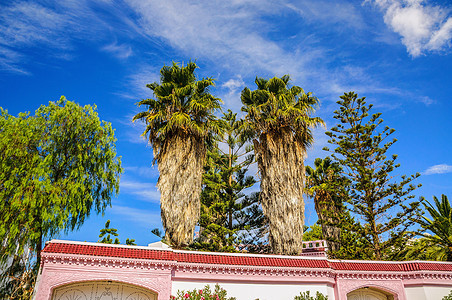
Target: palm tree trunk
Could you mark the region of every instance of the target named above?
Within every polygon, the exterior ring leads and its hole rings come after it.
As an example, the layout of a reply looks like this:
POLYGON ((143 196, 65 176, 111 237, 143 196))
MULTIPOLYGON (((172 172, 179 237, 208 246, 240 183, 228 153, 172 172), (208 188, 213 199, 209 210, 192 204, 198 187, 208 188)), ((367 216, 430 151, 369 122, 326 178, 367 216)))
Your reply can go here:
POLYGON ((157 186, 161 194, 161 213, 163 225, 166 231, 165 238, 169 243, 177 247, 186 246, 193 242, 194 230, 199 218, 200 210, 200 199, 203 169, 206 155, 204 140, 182 133, 178 133, 173 135, 165 141, 158 160, 158 167, 160 175, 158 181, 157 186))
POLYGON ((282 129, 277 132, 268 132, 263 134, 259 137, 259 141, 254 140, 255 149, 261 178, 261 199, 263 211, 269 221, 269 239, 270 245, 274 253, 281 254, 301 254, 302 250, 302 242, 304 219, 304 204, 303 195, 305 176, 304 160, 306 155, 305 149, 296 141, 292 132, 288 129, 282 129))
POLYGON ((338 225, 340 211, 336 208, 330 195, 326 191, 318 190, 314 199, 316 211, 321 222, 322 232, 324 238, 327 242, 328 247, 332 255, 340 249, 340 228, 336 225, 338 225))

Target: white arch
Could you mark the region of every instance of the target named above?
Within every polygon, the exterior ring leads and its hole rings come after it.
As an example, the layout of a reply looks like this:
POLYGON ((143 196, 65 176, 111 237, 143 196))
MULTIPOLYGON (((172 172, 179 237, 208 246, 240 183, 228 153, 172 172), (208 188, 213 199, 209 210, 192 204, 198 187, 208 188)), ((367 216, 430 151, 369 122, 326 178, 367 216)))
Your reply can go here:
POLYGON ((85 280, 74 282, 60 284, 52 289, 51 296, 51 300, 65 300, 69 299, 74 300, 107 300, 111 299, 122 300, 157 300, 158 293, 146 287, 135 284, 122 281, 100 280, 91 280, 85 280))

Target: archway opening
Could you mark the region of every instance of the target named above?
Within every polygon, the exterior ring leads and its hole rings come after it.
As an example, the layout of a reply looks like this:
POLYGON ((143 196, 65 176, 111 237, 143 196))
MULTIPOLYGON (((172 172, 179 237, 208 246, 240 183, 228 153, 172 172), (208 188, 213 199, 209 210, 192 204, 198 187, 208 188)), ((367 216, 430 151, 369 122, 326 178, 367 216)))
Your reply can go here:
POLYGON ((394 296, 392 294, 374 287, 364 287, 359 289, 358 289, 351 292, 347 294, 347 300, 396 300, 394 296))
POLYGON ((71 283, 55 288, 52 294, 52 300, 66 300, 70 299, 77 300, 157 300, 157 293, 145 288, 121 282, 111 281, 87 281, 83 282, 71 283))

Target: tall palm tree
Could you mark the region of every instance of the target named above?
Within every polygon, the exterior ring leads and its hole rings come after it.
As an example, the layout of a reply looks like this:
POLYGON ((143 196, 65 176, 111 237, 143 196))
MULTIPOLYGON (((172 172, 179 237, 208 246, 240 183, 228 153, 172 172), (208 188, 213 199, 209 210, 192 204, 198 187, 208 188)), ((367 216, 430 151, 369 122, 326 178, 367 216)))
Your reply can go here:
POLYGON ((261 199, 263 211, 269 222, 269 241, 273 252, 283 254, 300 254, 302 250, 302 240, 304 220, 304 205, 303 196, 305 176, 304 160, 306 156, 306 150, 314 140, 310 129, 324 123, 320 118, 309 117, 319 100, 310 93, 305 93, 301 87, 297 86, 288 87, 290 78, 287 74, 280 78, 275 77, 271 79, 256 78, 257 90, 252 91, 246 87, 241 94, 241 98, 243 105, 242 110, 246 113, 244 125, 244 132, 251 135, 254 145, 261 181, 261 199))
POLYGON ((166 231, 165 240, 177 247, 188 245, 193 241, 194 229, 199 217, 200 207, 200 198, 202 177, 206 154, 206 141, 214 134, 220 133, 221 127, 213 113, 220 108, 221 100, 209 94, 209 87, 214 85, 214 80, 210 78, 197 79, 194 73, 197 66, 194 62, 190 62, 185 66, 173 62, 172 66, 164 66, 160 71, 160 83, 155 82, 147 85, 153 92, 156 99, 147 99, 137 102, 138 106, 147 106, 148 110, 136 114, 132 120, 143 120, 147 124, 143 136, 148 135, 149 141, 153 148, 154 164, 157 160, 160 177, 157 184, 161 194, 161 210, 162 222, 166 231))
POLYGON ((346 180, 339 175, 341 168, 338 163, 333 163, 328 156, 324 159, 318 158, 314 161, 315 170, 309 166, 306 166, 307 179, 306 181, 307 193, 314 196, 315 209, 318 215, 322 229, 323 237, 327 240, 328 247, 332 254, 338 251, 340 247, 340 230, 339 226, 340 218, 344 212, 344 208, 342 203, 345 193, 341 193, 346 180))
POLYGON ((423 219, 417 222, 425 229, 430 230, 434 235, 424 234, 424 238, 431 242, 437 250, 436 253, 430 255, 438 260, 443 260, 452 261, 452 212, 451 205, 446 195, 442 194, 440 202, 436 196, 433 197, 436 207, 424 199, 424 206, 433 219, 432 220, 424 216, 423 219))

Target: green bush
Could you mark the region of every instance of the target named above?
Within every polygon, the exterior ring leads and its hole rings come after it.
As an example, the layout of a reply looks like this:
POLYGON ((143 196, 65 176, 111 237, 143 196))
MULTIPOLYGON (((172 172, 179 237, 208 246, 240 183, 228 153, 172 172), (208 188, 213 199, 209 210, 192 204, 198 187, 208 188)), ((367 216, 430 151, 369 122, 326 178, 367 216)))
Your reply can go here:
POLYGON ((300 294, 299 296, 295 296, 294 300, 327 300, 328 298, 328 296, 326 296, 323 294, 319 292, 316 292, 316 296, 315 297, 311 296, 309 291, 301 293, 300 294))
POLYGON ((449 294, 443 297, 442 300, 452 300, 452 289, 449 294))
POLYGON ((188 299, 197 300, 237 300, 233 297, 227 298, 227 291, 222 288, 217 284, 215 286, 215 290, 211 292, 210 286, 207 284, 204 288, 199 290, 195 289, 192 291, 178 291, 177 296, 171 296, 169 300, 184 300, 188 299))

